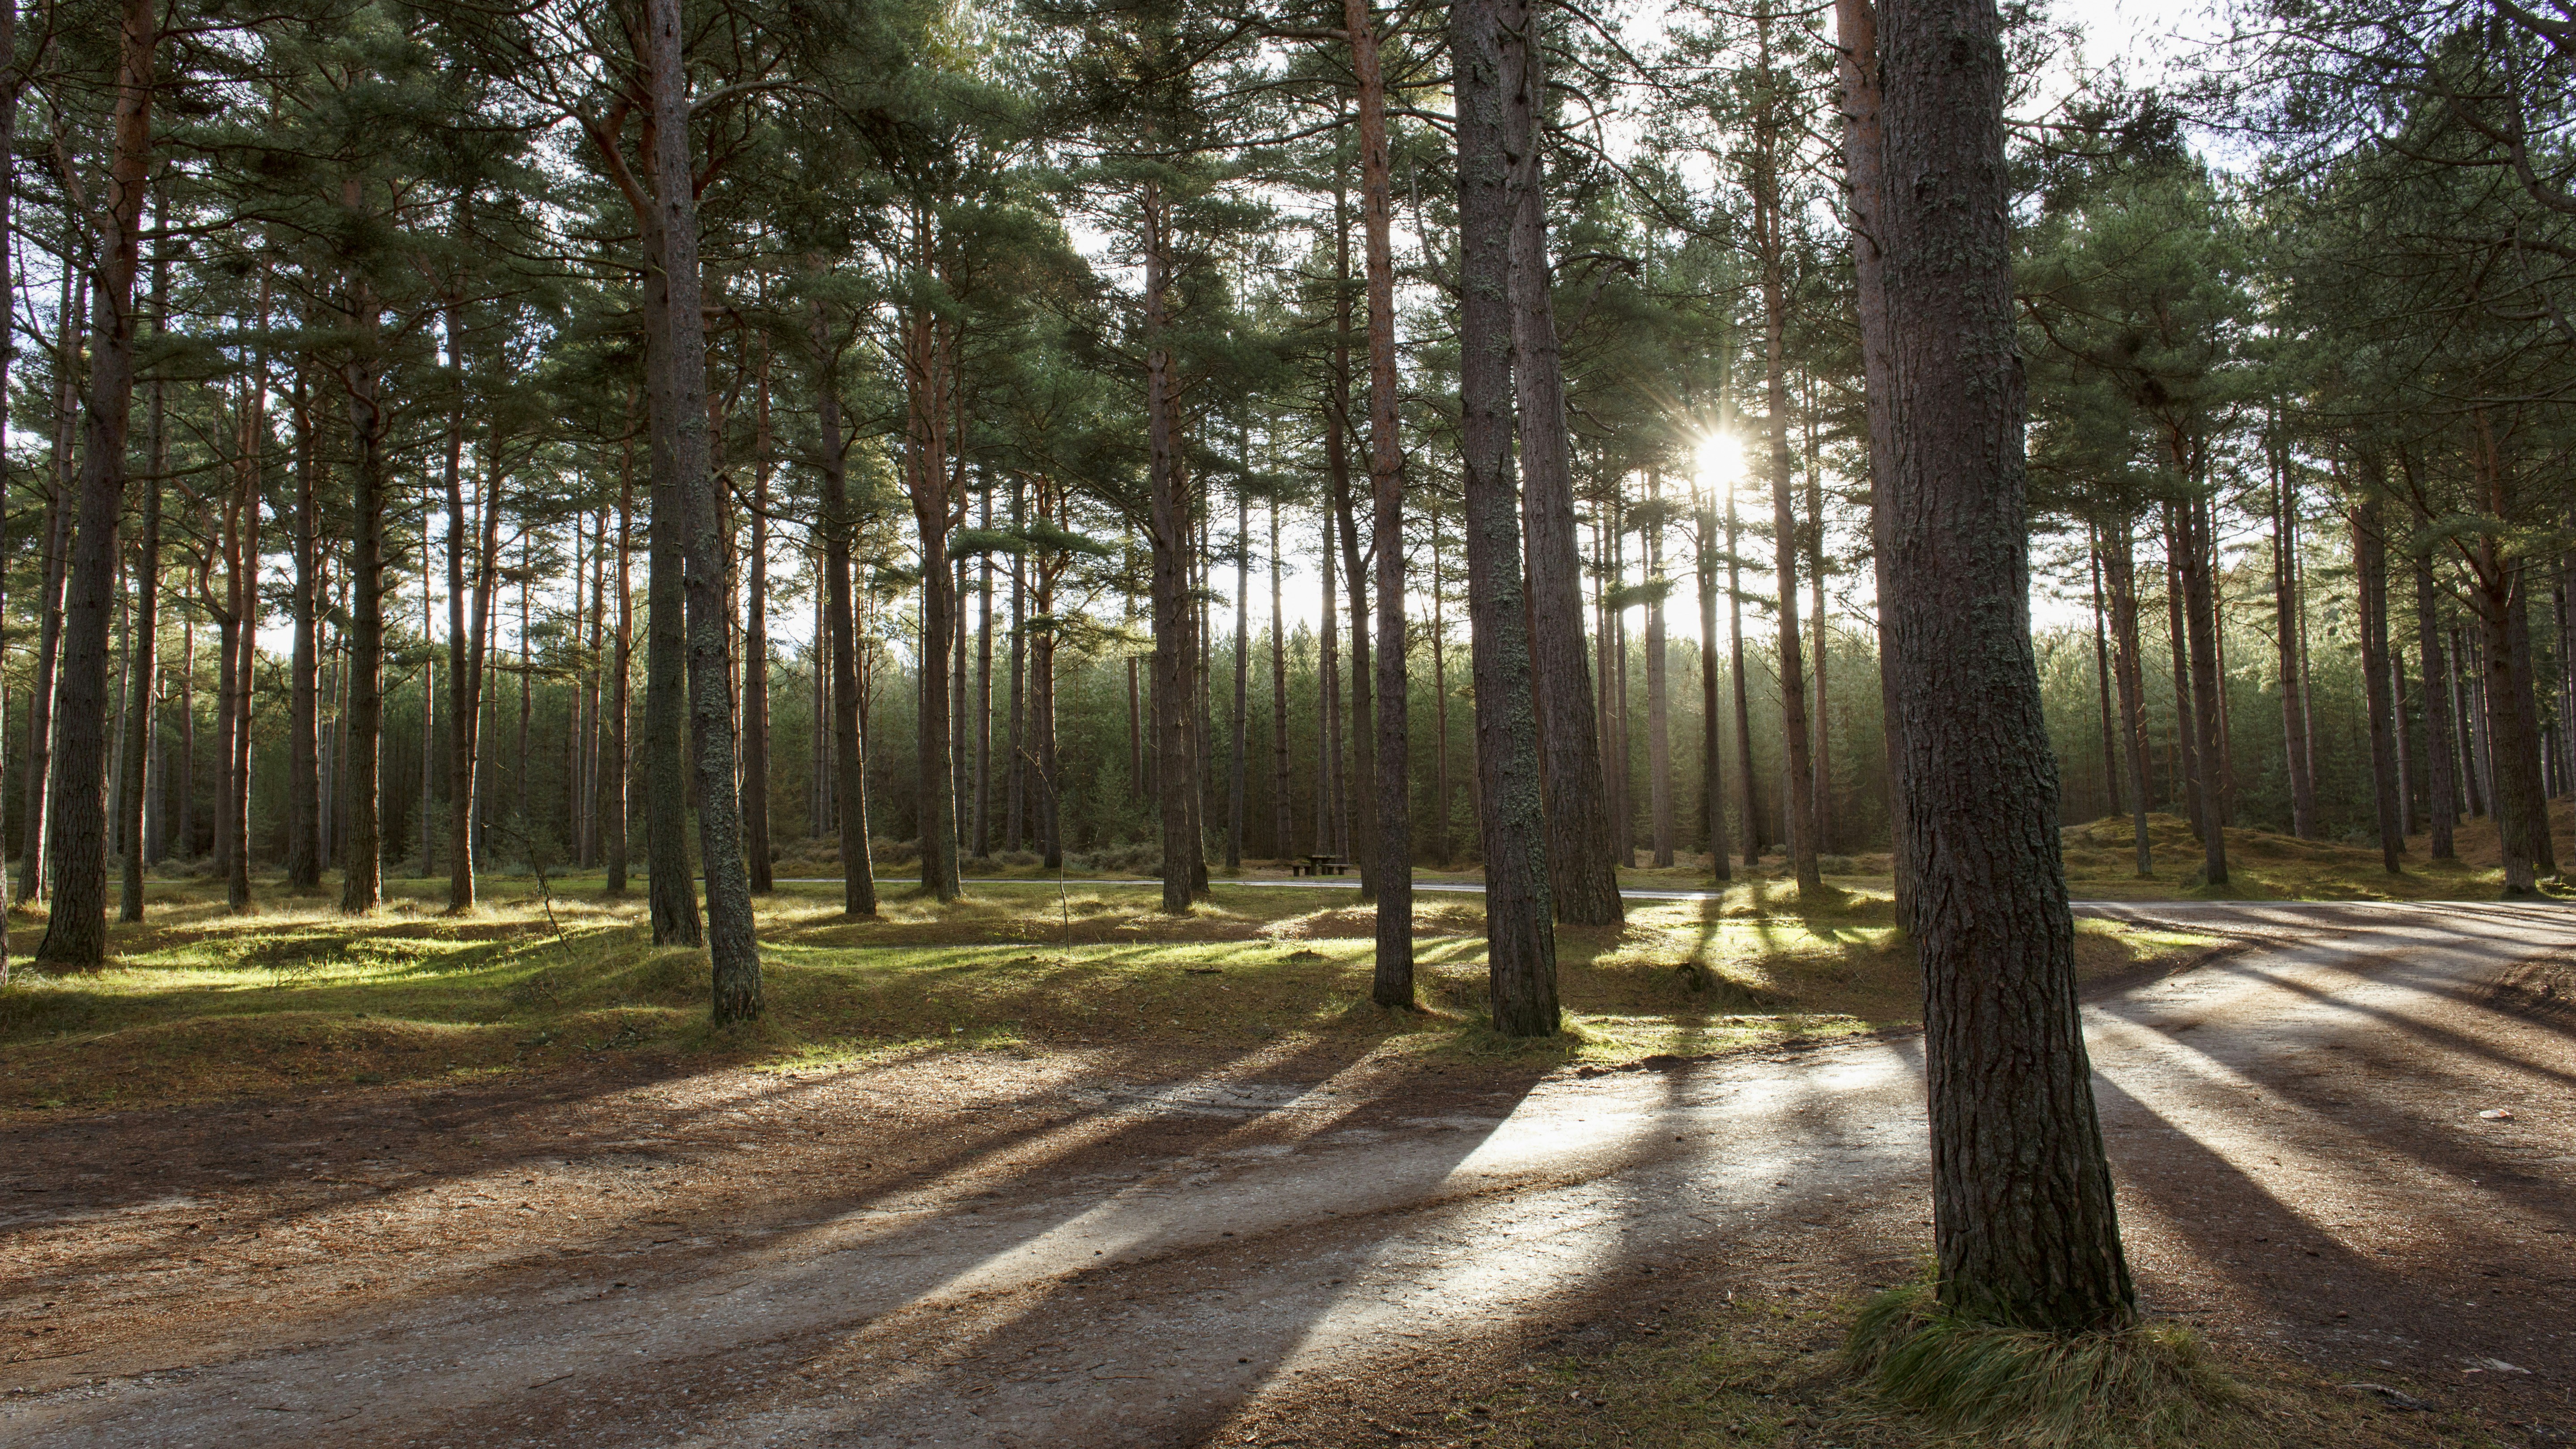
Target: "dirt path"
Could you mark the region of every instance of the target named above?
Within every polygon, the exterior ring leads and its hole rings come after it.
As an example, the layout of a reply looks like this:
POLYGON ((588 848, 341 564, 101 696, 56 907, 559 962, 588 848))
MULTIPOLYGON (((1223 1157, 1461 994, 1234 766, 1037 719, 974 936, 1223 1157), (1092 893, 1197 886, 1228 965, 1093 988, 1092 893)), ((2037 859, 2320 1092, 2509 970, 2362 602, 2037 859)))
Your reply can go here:
MULTIPOLYGON (((1263 1054, 1191 1064, 1089 1056, 941 1058, 865 1072, 555 1079, 540 1091, 368 1098, 19 1127, 0 1183, 1 1440, 11 1444, 691 1444, 1060 1445, 1259 1442, 1373 1402, 1469 1391, 1459 1376, 1541 1346, 1628 1331, 1662 1292, 1718 1281, 1779 1293, 1824 1267, 1894 1280, 1927 1239, 1917 1043, 1901 1038, 1592 1075, 1403 1074, 1375 1062, 1263 1054)), ((2564 1309, 2576 1269, 2576 1060, 2565 1015, 2576 914, 2552 907, 2223 907, 2120 906, 2118 916, 2243 932, 2266 943, 2097 1001, 2087 1014, 2133 1253, 2154 1307, 2328 1361, 2456 1385, 2498 1423, 2576 1425, 2576 1347, 2564 1309)))

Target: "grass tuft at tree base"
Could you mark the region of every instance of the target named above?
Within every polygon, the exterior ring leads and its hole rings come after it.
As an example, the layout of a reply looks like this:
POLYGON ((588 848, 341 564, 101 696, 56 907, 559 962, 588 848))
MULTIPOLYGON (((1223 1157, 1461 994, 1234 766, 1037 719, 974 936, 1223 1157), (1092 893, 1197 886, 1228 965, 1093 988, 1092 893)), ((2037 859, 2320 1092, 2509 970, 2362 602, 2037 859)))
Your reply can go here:
POLYGON ((2209 1431, 2243 1395, 2205 1356, 2197 1337, 2177 1325, 2144 1323, 2071 1335, 1968 1322, 1943 1310, 1931 1283, 1919 1283, 1879 1293, 1858 1314, 1845 1349, 1848 1365, 1890 1403, 1920 1415, 1941 1430, 1972 1435, 1976 1442, 2032 1449, 2152 1449, 2209 1443, 2209 1431))

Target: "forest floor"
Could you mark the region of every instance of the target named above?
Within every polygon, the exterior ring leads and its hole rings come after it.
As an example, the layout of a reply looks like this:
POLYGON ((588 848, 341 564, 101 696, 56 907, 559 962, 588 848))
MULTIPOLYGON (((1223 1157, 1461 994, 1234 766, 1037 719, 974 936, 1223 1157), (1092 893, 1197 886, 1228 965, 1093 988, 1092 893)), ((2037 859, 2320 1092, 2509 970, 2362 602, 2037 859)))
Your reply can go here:
MULTIPOLYGON (((1568 1041, 1515 1048, 1479 1024, 1475 898, 1424 900, 1425 1013, 1367 1007, 1366 913, 1304 893, 1231 886, 1188 921, 1160 921, 1126 889, 890 904, 882 923, 842 924, 824 894, 783 894, 763 927, 772 1017, 748 1033, 703 1026, 704 966, 642 943, 631 905, 508 899, 460 921, 412 903, 359 923, 292 901, 238 920, 177 885, 100 978, 21 978, 0 996, 0 1441, 158 1443, 1919 1445, 1929 1437, 1852 1390, 1830 1352, 1861 1293, 1912 1276, 1928 1238, 1910 966, 1871 893, 1797 913, 1760 881, 1718 900, 1639 903, 1625 931, 1565 935, 1568 1041)), ((2561 1311, 2576 1274, 2575 921, 2551 906, 2105 907, 2083 930, 2090 1027, 2132 1253, 2151 1313, 2196 1325, 2248 1388, 2242 1443, 2542 1445, 2576 1436, 2576 1342, 2561 1311)))

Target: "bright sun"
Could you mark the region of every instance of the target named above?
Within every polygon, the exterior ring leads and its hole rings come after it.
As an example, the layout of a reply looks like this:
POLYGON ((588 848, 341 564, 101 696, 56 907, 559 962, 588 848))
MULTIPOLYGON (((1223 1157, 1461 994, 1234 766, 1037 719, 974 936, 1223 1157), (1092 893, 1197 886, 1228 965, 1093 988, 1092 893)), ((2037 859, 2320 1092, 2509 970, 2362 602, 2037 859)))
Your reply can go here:
POLYGON ((1729 433, 1712 431, 1702 435, 1696 446, 1697 481, 1701 489, 1711 494, 1722 494, 1734 486, 1741 468, 1742 450, 1740 439, 1729 433))

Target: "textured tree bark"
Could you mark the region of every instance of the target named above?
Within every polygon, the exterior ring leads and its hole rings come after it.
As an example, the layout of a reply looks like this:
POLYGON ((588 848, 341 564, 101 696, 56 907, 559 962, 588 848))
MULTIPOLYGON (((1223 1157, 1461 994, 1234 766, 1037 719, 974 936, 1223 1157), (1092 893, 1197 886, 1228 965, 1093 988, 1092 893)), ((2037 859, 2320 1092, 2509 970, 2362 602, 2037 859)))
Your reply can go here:
MULTIPOLYGON (((1462 468, 1478 748, 1479 824, 1485 867, 1490 1009, 1496 1029, 1511 1036, 1552 1036, 1559 1024, 1548 840, 1542 795, 1529 616, 1520 549, 1521 518, 1513 494, 1511 391, 1515 313, 1508 239, 1514 208, 1508 145, 1529 135, 1518 110, 1521 62, 1506 59, 1509 36, 1528 34, 1529 12, 1521 0, 1455 0, 1449 11, 1449 43, 1455 71, 1459 205, 1460 373, 1462 468)), ((1589 698, 1574 716, 1576 732, 1589 736, 1589 698)), ((1605 844, 1594 838, 1589 860, 1607 866, 1605 844)), ((1570 552, 1572 532, 1569 497, 1563 537, 1570 552)), ((1579 597, 1566 608, 1579 632, 1579 597)), ((1572 665, 1582 668, 1579 633, 1572 665)), ((1599 779, 1597 763, 1582 788, 1599 779)))
MULTIPOLYGON (((254 671, 261 614, 258 578, 260 555, 262 441, 266 436, 266 353, 261 349, 241 412, 242 439, 233 500, 228 507, 224 541, 227 570, 228 618, 236 639, 230 656, 232 709, 224 774, 223 828, 228 844, 224 854, 228 908, 239 914, 250 909, 252 895, 249 868, 254 671)), ((262 281, 260 327, 267 326, 267 286, 262 281)))
POLYGON ((744 850, 750 892, 765 895, 773 890, 769 799, 770 747, 768 591, 770 435, 768 362, 765 348, 759 364, 755 403, 755 430, 748 586, 743 630, 742 687, 743 740, 739 791, 744 850))
POLYGON ((1492 13, 1502 28, 1495 60, 1504 107, 1496 143, 1506 170, 1509 236, 1508 274, 1513 350, 1509 363, 1518 403, 1523 523, 1527 533, 1526 585, 1540 726, 1548 866, 1555 917, 1573 924, 1604 925, 1625 919, 1614 866, 1615 839, 1597 726, 1596 684, 1586 660, 1581 583, 1561 357, 1554 319, 1542 165, 1544 62, 1536 37, 1537 16, 1526 0, 1504 0, 1492 13))
POLYGON ((1435 500, 1428 509, 1431 535, 1432 580, 1431 584, 1432 618, 1431 634, 1435 731, 1434 808, 1430 848, 1434 861, 1445 869, 1452 861, 1449 695, 1446 679, 1445 581, 1441 549, 1440 504, 1435 500))
POLYGON ((2452 707, 2451 666, 2446 654, 2435 607, 2436 587, 2429 557, 2413 560, 2413 575, 2417 633, 2424 677, 2429 824, 2428 857, 2434 860, 2457 859, 2454 832, 2457 822, 2457 736, 2452 707))
POLYGON ((818 462, 821 475, 821 517, 824 535, 826 608, 839 843, 844 875, 844 915, 853 918, 874 917, 879 911, 870 852, 861 730, 852 552, 852 526, 846 484, 846 446, 839 412, 837 354, 830 348, 819 303, 811 317, 811 334, 817 357, 818 462))
MULTIPOLYGON (((1889 333, 1883 280, 1884 264, 1878 219, 1887 203, 1884 186, 1883 90, 1877 40, 1877 16, 1872 0, 1835 0, 1840 117, 1847 207, 1853 239, 1856 317, 1860 336, 1867 418, 1874 576, 1880 598, 1888 596, 1885 569, 1888 553, 1880 491, 1893 448, 1885 400, 1893 387, 1893 340, 1889 333)), ((1906 852, 1911 833, 1903 821, 1903 749, 1893 729, 1883 731, 1890 786, 1892 884, 1897 919, 1909 919, 1914 888, 1913 866, 1906 852)), ((1883 667, 1880 684, 1882 719, 1896 718, 1893 682, 1883 667)), ((1878 631, 1879 657, 1888 659, 1890 646, 1882 613, 1878 631)))
POLYGON ((1192 907, 1194 877, 1201 868, 1199 840, 1191 825, 1192 797, 1198 787, 1190 769, 1189 711, 1194 692, 1186 556, 1191 535, 1191 511, 1181 466, 1168 337, 1171 239, 1168 202, 1157 185, 1148 183, 1144 197, 1144 297, 1153 628, 1152 733, 1157 758, 1156 799, 1161 836, 1162 911, 1185 915, 1192 907))
POLYGON ((111 115, 114 148, 95 232, 94 334, 83 419, 83 453, 65 602, 58 697, 62 729, 52 763, 52 839, 57 875, 48 926, 36 956, 40 966, 93 972, 104 964, 106 939, 104 786, 108 761, 108 644, 118 559, 117 535, 126 482, 126 454, 138 330, 134 301, 142 219, 152 158, 151 115, 159 12, 146 0, 122 0, 117 89, 111 115))
POLYGON ((1936 1246, 1942 1305, 1965 1320, 2072 1333, 2122 1324, 2135 1315, 2077 1009, 2072 934, 2056 824, 2058 788, 2029 634, 2023 383, 2015 343, 2003 109, 2006 63, 1992 0, 1888 0, 1879 10, 1886 173, 1911 179, 1880 216, 1884 298, 1895 350, 1883 484, 1889 625, 1915 895, 1909 921, 1923 974, 1936 1246))
POLYGON ((1403 492, 1391 242, 1391 180, 1386 117, 1386 89, 1370 0, 1344 0, 1345 27, 1352 47, 1357 92, 1366 288, 1373 549, 1377 598, 1374 697, 1384 707, 1376 720, 1374 769, 1361 779, 1365 789, 1374 781, 1374 836, 1369 880, 1377 902, 1373 1000, 1382 1007, 1411 1007, 1414 1003, 1413 911, 1403 492))
POLYGON ((657 945, 699 946, 704 939, 687 849, 687 780, 683 737, 688 649, 684 571, 685 508, 676 474, 680 419, 672 416, 676 383, 671 327, 672 281, 663 209, 649 200, 641 208, 645 268, 642 311, 646 336, 649 511, 647 538, 646 670, 642 759, 647 815, 645 837, 652 940, 657 945))
POLYGON ((2169 501, 2161 506, 2164 534, 2166 585, 2166 618, 2175 707, 2176 766, 2174 783, 2178 800, 2196 838, 2207 828, 2202 811, 2202 774, 2196 738, 2197 731, 2188 629, 2185 617, 2185 590, 2182 582, 2183 554, 2187 545, 2179 521, 2180 510, 2169 501))
POLYGON ((2387 572, 2384 540, 2376 496, 2366 495, 2349 506, 2358 600, 2360 642, 2377 832, 2387 873, 2398 874, 2404 845, 2398 819, 2394 729, 2390 705, 2385 589, 2387 572))
POLYGON ((706 882, 713 1018, 719 1025, 751 1020, 762 1010, 760 967, 736 792, 736 742, 727 657, 728 616, 723 597, 724 514, 708 466, 708 430, 697 221, 689 136, 689 102, 679 0, 649 0, 646 14, 655 133, 653 149, 655 192, 668 290, 666 400, 673 425, 675 487, 686 532, 685 549, 688 663, 702 861, 706 882))

